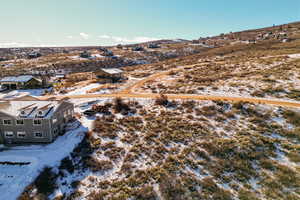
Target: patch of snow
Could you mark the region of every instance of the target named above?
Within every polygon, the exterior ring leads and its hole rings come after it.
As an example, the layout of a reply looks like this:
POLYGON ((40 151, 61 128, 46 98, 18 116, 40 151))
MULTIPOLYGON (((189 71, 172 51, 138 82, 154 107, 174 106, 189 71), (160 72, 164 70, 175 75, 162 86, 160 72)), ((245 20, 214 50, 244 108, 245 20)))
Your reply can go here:
POLYGON ((92 54, 92 56, 91 54, 92 58, 101 58, 106 57, 99 54, 92 54))
POLYGON ((12 147, 7 150, 0 152, 0 162, 30 162, 30 164, 21 166, 17 165, 0 165, 0 187, 1 199, 10 200, 17 199, 18 196, 23 192, 24 188, 32 182, 46 166, 53 167, 58 166, 63 158, 69 155, 77 145, 81 142, 84 137, 87 127, 81 126, 77 128, 69 131, 65 133, 65 135, 58 137, 53 143, 45 145, 33 145, 22 148, 18 148, 12 147))
POLYGON ((19 93, 23 93, 23 94, 25 93, 31 96, 43 96, 47 90, 49 93, 52 89, 53 88, 49 88, 47 89, 36 89, 20 90, 15 90, 19 93))
POLYGON ((291 162, 285 154, 284 150, 283 152, 281 146, 279 144, 275 144, 276 148, 276 151, 277 157, 273 159, 280 163, 288 167, 296 169, 294 168, 297 168, 299 165, 297 163, 291 162))
POLYGON ((260 181, 254 178, 252 176, 250 180, 249 178, 249 183, 254 190, 258 190, 260 187, 258 184, 259 182, 260 181))
POLYGON ((98 87, 102 85, 98 83, 92 83, 94 84, 90 84, 84 87, 80 88, 78 88, 70 92, 68 92, 68 95, 77 95, 88 94, 86 93, 90 90, 98 87))
POLYGON ((29 95, 32 96, 43 96, 45 93, 45 91, 51 91, 52 89, 53 88, 49 88, 47 89, 36 89, 20 90, 15 90, 6 94, 4 94, 0 95, 0 98, 6 99, 10 99, 17 98, 29 95))
POLYGON ((291 58, 300 58, 300 54, 289 54, 288 57, 291 58))

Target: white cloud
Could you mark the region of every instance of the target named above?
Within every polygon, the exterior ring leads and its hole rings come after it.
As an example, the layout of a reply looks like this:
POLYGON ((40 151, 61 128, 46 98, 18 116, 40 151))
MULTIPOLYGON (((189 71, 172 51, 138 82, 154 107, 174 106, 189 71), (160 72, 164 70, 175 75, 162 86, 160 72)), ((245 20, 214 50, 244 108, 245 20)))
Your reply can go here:
POLYGON ((157 40, 159 40, 159 38, 147 37, 141 36, 130 38, 114 36, 105 35, 101 35, 99 36, 98 37, 98 38, 108 40, 110 40, 117 43, 127 43, 125 44, 132 43, 140 43, 152 41, 157 40))
POLYGON ((110 39, 111 37, 107 35, 101 35, 99 36, 98 37, 98 38, 105 39, 110 39))
POLYGON ((79 34, 81 38, 86 40, 89 39, 90 36, 86 33, 83 33, 83 32, 79 34))
POLYGON ((68 39, 72 39, 75 38, 71 35, 67 36, 68 39))

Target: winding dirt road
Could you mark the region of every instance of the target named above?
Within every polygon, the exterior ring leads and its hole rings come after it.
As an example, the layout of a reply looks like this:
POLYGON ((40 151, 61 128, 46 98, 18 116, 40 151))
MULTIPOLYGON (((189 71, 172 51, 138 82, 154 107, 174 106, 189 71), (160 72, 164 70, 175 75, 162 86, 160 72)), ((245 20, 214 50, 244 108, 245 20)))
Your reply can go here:
MULTIPOLYGON (((146 83, 150 81, 157 80, 158 78, 162 78, 167 75, 171 72, 178 71, 188 67, 192 67, 198 65, 203 65, 206 63, 197 63, 199 64, 188 65, 182 66, 161 72, 156 73, 144 79, 138 81, 129 86, 120 92, 108 94, 96 94, 74 95, 68 95, 50 96, 46 96, 39 98, 44 100, 50 98, 62 99, 63 98, 79 99, 84 98, 113 98, 117 97, 126 98, 140 98, 153 99, 158 98, 161 94, 147 93, 135 93, 134 90, 141 87, 146 83)), ((221 101, 242 102, 246 102, 258 104, 264 104, 278 106, 289 107, 300 108, 300 102, 278 99, 259 98, 253 97, 232 96, 210 95, 199 95, 177 94, 163 94, 169 98, 167 99, 178 100, 212 100, 221 101)))
MULTIPOLYGON (((212 100, 221 101, 242 102, 246 102, 258 104, 263 104, 279 106, 288 107, 300 108, 300 102, 284 100, 276 99, 257 98, 251 97, 240 97, 211 95, 196 95, 176 94, 163 94, 166 96, 171 100, 212 100)), ((113 98, 117 97, 126 98, 139 98, 154 99, 158 98, 161 94, 145 93, 138 93, 140 94, 132 93, 116 93, 112 94, 96 94, 76 95, 56 96, 52 96, 58 99, 67 98, 75 99, 90 98, 113 98)), ((44 100, 48 98, 43 97, 42 99, 44 100)))

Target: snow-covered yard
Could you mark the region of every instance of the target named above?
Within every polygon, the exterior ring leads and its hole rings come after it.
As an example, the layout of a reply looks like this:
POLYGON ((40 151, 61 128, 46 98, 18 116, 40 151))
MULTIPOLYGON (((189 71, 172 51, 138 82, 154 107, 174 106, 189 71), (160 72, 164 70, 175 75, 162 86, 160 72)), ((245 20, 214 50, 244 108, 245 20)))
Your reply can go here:
POLYGON ((101 86, 101 84, 97 83, 92 83, 94 84, 90 84, 86 86, 80 88, 76 88, 76 89, 67 93, 70 95, 80 95, 87 94, 87 93, 89 90, 97 88, 101 86))
POLYGON ((45 93, 45 91, 49 91, 49 93, 52 89, 53 88, 49 88, 47 89, 36 89, 20 90, 15 90, 8 93, 0 93, 0 98, 7 99, 17 98, 29 95, 32 96, 34 96, 38 97, 39 96, 43 96, 45 93))
POLYGON ((12 147, 7 150, 0 151, 0 173, 0 187, 1 199, 9 200, 13 200, 17 198, 22 192, 26 186, 30 184, 39 174, 43 169, 43 168, 47 166, 51 167, 58 166, 63 158, 69 155, 77 145, 81 142, 84 137, 87 127, 77 122, 75 122, 69 125, 69 131, 67 131, 65 135, 58 137, 56 141, 50 144, 44 145, 36 145, 26 146, 12 147), (23 165, 2 164, 5 162, 16 163, 23 163, 23 165))
POLYGON ((25 93, 32 96, 40 96, 44 95, 45 92, 48 91, 50 92, 52 89, 53 88, 49 88, 47 89, 36 89, 20 90, 16 90, 16 92, 21 93, 25 93))

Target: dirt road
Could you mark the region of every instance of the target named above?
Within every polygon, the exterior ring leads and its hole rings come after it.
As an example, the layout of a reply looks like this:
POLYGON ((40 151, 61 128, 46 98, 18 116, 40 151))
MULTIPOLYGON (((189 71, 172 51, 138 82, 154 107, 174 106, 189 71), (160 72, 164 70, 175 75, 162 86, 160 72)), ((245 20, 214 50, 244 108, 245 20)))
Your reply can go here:
MULTIPOLYGON (((257 98, 251 97, 235 97, 229 96, 207 95, 197 95, 175 94, 167 94, 165 95, 169 98, 167 99, 178 100, 217 100, 221 101, 240 102, 246 102, 260 104, 274 105, 276 106, 291 107, 300 108, 300 102, 283 100, 277 99, 257 98)), ((112 94, 97 94, 75 95, 55 96, 51 96, 58 99, 67 98, 75 99, 86 98, 113 98, 117 97, 126 98, 140 98, 153 99, 157 98, 161 95, 160 94, 146 93, 134 94, 136 93, 116 93, 112 94)), ((42 97, 43 100, 47 99, 46 97, 42 97)))
MULTIPOLYGON (((153 74, 146 78, 138 81, 129 86, 123 90, 117 93, 105 94, 97 94, 75 95, 49 96, 42 97, 39 99, 55 98, 59 99, 66 98, 76 99, 81 98, 113 98, 117 97, 126 98, 142 98, 153 99, 158 98, 161 94, 147 93, 135 93, 134 90, 143 86, 145 83, 162 78, 172 72, 178 71, 188 67, 192 67, 198 65, 204 65, 207 63, 197 63, 197 64, 182 66, 153 74)), ((199 95, 177 94, 165 94, 169 99, 176 100, 174 99, 181 100, 217 100, 222 101, 241 102, 246 102, 258 104, 263 104, 279 106, 300 108, 300 102, 277 99, 260 98, 250 97, 240 97, 212 95, 199 95)))
POLYGON ((188 67, 192 67, 198 65, 204 65, 202 62, 201 64, 197 64, 181 66, 164 71, 156 73, 145 78, 139 81, 134 83, 123 90, 119 93, 125 94, 134 93, 134 90, 141 87, 146 83, 153 80, 158 80, 156 79, 161 78, 169 74, 169 73, 179 71, 183 69, 188 67))

